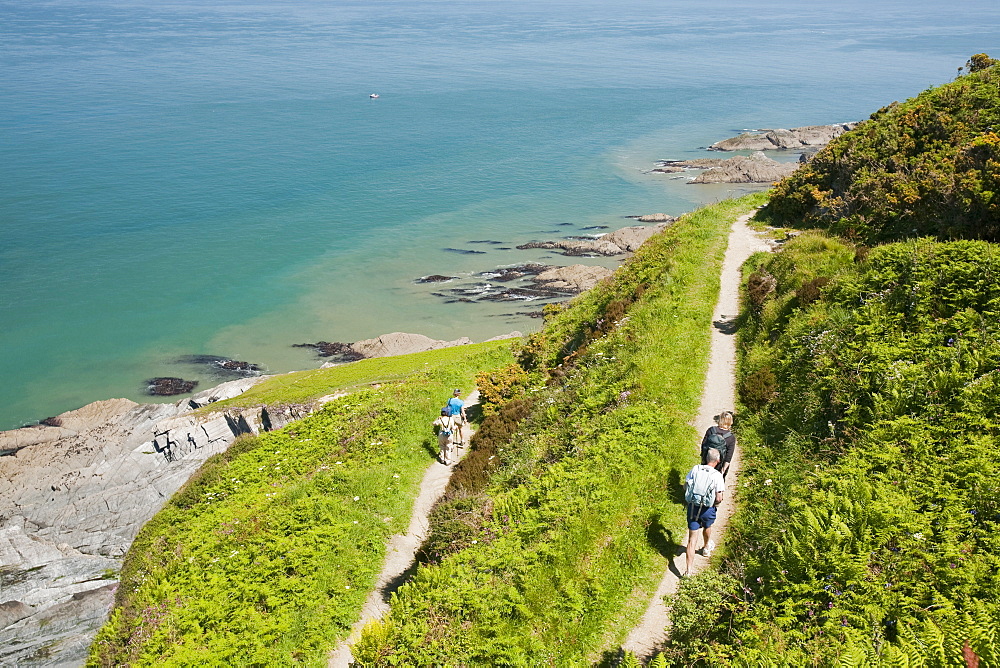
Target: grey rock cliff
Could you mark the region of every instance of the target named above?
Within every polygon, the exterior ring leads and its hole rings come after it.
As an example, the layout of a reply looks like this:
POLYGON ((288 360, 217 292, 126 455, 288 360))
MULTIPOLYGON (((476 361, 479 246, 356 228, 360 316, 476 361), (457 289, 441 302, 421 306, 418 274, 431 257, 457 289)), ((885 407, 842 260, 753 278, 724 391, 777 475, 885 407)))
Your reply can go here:
POLYGON ((144 523, 183 485, 207 457, 225 450, 238 434, 282 425, 297 416, 294 409, 277 411, 261 408, 203 415, 192 412, 197 407, 240 394, 260 377, 232 381, 173 404, 140 404, 124 399, 99 401, 48 420, 51 425, 0 432, 0 452, 14 453, 0 457, 0 475, 7 483, 0 487, 0 665, 82 665, 91 639, 110 609, 121 559, 144 523))

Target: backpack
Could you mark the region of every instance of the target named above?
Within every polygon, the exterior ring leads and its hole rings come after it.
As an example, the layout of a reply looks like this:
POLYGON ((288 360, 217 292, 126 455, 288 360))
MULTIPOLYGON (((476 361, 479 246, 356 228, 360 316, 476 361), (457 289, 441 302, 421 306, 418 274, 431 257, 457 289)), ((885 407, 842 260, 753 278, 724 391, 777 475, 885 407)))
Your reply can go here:
POLYGON ((713 448, 719 451, 720 455, 720 461, 725 461, 726 456, 728 449, 726 438, 722 435, 721 430, 717 427, 712 427, 705 440, 705 443, 702 449, 702 458, 704 462, 708 449, 713 448))
POLYGON ((451 427, 453 427, 454 423, 450 416, 448 416, 447 425, 440 425, 439 430, 439 435, 450 436, 452 433, 451 427))
POLYGON ((691 482, 687 486, 685 497, 686 503, 703 508, 714 506, 717 492, 715 477, 714 475, 715 469, 706 465, 698 465, 693 471, 691 482))

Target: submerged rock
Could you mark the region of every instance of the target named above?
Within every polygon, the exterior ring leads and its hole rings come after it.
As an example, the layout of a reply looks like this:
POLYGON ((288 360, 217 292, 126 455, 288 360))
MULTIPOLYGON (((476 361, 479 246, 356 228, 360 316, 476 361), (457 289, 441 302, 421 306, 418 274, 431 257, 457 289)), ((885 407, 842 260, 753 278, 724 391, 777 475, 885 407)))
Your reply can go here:
POLYGON ((147 381, 147 394, 154 396, 170 396, 187 393, 191 392, 197 385, 199 381, 190 381, 175 377, 157 377, 147 381))
POLYGON ((483 279, 501 282, 508 282, 530 276, 540 274, 552 266, 538 263, 527 263, 506 267, 498 267, 497 269, 480 272, 478 276, 483 279))
POLYGON ((235 360, 224 356, 200 354, 182 356, 175 361, 179 364, 184 364, 208 367, 215 375, 223 377, 259 375, 263 370, 261 366, 250 362, 235 360))
POLYGON ((349 343, 320 341, 315 343, 309 343, 293 344, 292 347, 313 348, 319 357, 335 357, 342 362, 361 360, 364 356, 354 351, 349 343))
POLYGON ((448 282, 457 278, 458 277, 453 276, 449 276, 434 274, 435 275, 424 276, 416 279, 415 283, 435 283, 448 282))

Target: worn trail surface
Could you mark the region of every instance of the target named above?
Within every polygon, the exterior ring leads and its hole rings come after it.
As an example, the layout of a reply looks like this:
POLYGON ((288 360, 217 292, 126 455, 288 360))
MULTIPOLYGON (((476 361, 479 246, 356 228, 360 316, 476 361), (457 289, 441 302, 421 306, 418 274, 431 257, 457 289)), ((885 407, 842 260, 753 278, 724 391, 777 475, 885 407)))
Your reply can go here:
MULTIPOLYGON (((364 626, 370 621, 381 618, 390 610, 389 598, 408 578, 409 572, 415 564, 415 556, 429 529, 428 517, 431 509, 444 492, 451 476, 453 467, 444 465, 435 460, 428 468, 422 481, 418 495, 414 502, 410 523, 406 534, 397 534, 389 539, 386 559, 373 590, 369 595, 363 607, 360 619, 355 623, 349 637, 329 656, 328 668, 348 668, 353 660, 350 648, 360 637, 364 626)), ((458 457, 463 458, 469 448, 468 443, 474 433, 468 424, 463 435, 466 446, 458 450, 458 457)), ((479 403, 479 393, 477 389, 465 399, 466 410, 479 403)))
MULTIPOLYGON (((732 410, 735 403, 735 370, 736 354, 734 320, 738 312, 738 299, 741 265, 754 252, 771 250, 746 224, 752 213, 736 219, 731 229, 722 269, 719 299, 714 312, 710 359, 697 421, 694 426, 698 429, 698 442, 691 446, 698 448, 704 431, 715 423, 713 417, 723 410, 732 410)), ((682 547, 680 552, 672 558, 664 575, 639 624, 630 632, 622 646, 622 651, 631 652, 641 658, 649 658, 665 640, 669 617, 662 596, 675 592, 686 563, 682 547)), ((727 478, 727 491, 713 528, 713 540, 718 544, 722 544, 728 521, 734 510, 734 491, 737 487, 740 465, 740 449, 738 445, 727 478)), ((708 558, 697 556, 692 569, 693 573, 703 570, 708 564, 708 558)))

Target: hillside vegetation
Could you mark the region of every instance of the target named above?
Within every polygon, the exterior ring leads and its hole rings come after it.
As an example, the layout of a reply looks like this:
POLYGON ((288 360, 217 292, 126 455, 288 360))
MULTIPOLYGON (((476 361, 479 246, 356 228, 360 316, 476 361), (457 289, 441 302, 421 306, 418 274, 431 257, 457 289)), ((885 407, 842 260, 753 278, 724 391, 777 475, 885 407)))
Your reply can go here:
MULTIPOLYGON (((565 306, 547 306, 544 328, 510 351, 506 343, 345 368, 338 377, 312 371, 261 387, 240 401, 304 401, 342 388, 356 391, 282 431, 240 441, 205 467, 141 533, 126 560, 115 611, 93 648, 90 665, 322 665, 326 651, 348 632, 383 560, 386 537, 403 529, 418 481, 435 452, 427 426, 450 386, 465 386, 477 375, 485 418, 437 507, 414 574, 393 596, 391 614, 367 627, 353 654, 361 666, 609 665, 686 535, 680 481, 696 459, 691 421, 700 398, 726 235, 734 218, 766 203, 767 193, 702 208, 653 238, 610 278, 565 306), (395 381, 372 390, 374 379, 395 381)), ((996 453, 1000 396, 1000 250, 997 246, 1000 167, 1000 66, 982 54, 969 61, 969 75, 874 114, 779 186, 759 219, 804 228, 777 253, 755 255, 744 269, 739 335, 737 430, 743 459, 738 509, 712 571, 685 580, 671 601, 671 639, 653 665, 1000 666, 1000 485, 996 453)))
POLYGON ((883 111, 819 155, 816 162, 781 184, 767 209, 770 221, 779 212, 788 223, 830 228, 801 234, 777 254, 754 256, 744 268, 738 384, 741 406, 738 428, 744 454, 739 510, 731 527, 720 571, 688 580, 674 599, 674 633, 665 656, 676 663, 713 665, 1000 666, 1000 475, 996 454, 1000 404, 1000 248, 991 241, 912 239, 912 228, 941 237, 995 237, 997 162, 1000 70, 986 58, 980 70, 883 111), (891 241, 871 249, 851 241, 891 241))
POLYGON ((777 186, 764 213, 774 224, 796 227, 818 227, 866 244, 928 235, 944 240, 967 238, 993 240, 1000 238, 1000 66, 981 53, 968 62, 970 73, 942 86, 925 91, 913 99, 884 107, 854 130, 834 140, 811 161, 777 186))
MULTIPOLYGON (((740 426, 745 452, 741 509, 731 530, 724 570, 731 577, 717 584, 726 594, 720 620, 713 619, 701 641, 716 647, 709 654, 719 661, 751 665, 780 656, 787 665, 820 664, 890 665, 918 655, 930 665, 951 665, 967 646, 989 665, 998 665, 997 625, 1000 621, 1000 508, 995 448, 1000 397, 997 372, 1000 354, 1000 252, 987 242, 936 243, 928 240, 887 245, 860 255, 841 241, 805 234, 773 258, 758 258, 750 283, 767 271, 776 287, 745 314, 740 391, 747 408, 740 426)), ((702 645, 689 641, 683 655, 702 645)))
MULTIPOLYGON (((142 530, 126 556, 112 616, 93 644, 88 666, 323 665, 329 648, 348 633, 383 563, 388 536, 406 529, 422 475, 438 449, 429 424, 454 387, 471 387, 475 373, 510 362, 510 342, 497 342, 382 360, 290 375, 279 382, 294 384, 282 397, 291 402, 368 382, 363 389, 331 402, 321 410, 278 431, 238 439, 224 454, 212 457, 142 530), (374 388, 369 383, 409 372, 407 380, 374 388)), ((276 392, 273 381, 258 390, 268 397, 276 392)))
POLYGON ((707 360, 712 312, 718 295, 720 266, 732 220, 760 205, 765 197, 756 195, 707 208, 686 217, 646 243, 615 275, 561 310, 551 312, 542 331, 528 338, 515 366, 482 376, 483 396, 511 400, 497 408, 473 440, 473 451, 456 471, 445 498, 432 515, 433 529, 422 552, 423 566, 393 598, 391 615, 369 626, 353 652, 360 665, 580 665, 610 657, 644 609, 669 557, 677 548, 685 531, 680 480, 695 461, 697 435, 688 423, 697 412, 707 360))

